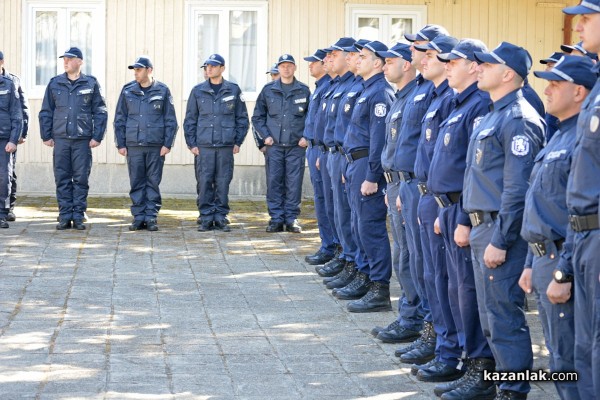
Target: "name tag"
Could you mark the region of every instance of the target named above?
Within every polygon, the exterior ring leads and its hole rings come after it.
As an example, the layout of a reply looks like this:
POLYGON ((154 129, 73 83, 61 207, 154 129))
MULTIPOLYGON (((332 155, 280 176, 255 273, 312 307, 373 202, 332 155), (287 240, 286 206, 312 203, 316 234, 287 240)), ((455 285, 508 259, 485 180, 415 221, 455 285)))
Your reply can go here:
POLYGON ((301 98, 299 99, 295 99, 294 102, 295 104, 306 103, 307 99, 305 98, 301 98))
POLYGON ((400 115, 401 117, 402 111, 399 111, 397 112, 393 114, 392 113, 391 120, 396 120, 400 115))
POLYGON ((357 93, 358 92, 349 92, 346 96, 350 98, 355 97, 357 93))
POLYGON ((339 93, 335 93, 333 97, 334 99, 339 98, 342 94, 342 92, 337 92, 339 93))
POLYGON ((563 150, 554 151, 550 152, 546 157, 546 160, 549 161, 559 158, 561 158, 561 156, 567 154, 567 150, 565 149, 561 149, 563 150))
POLYGON ((360 104, 366 101, 366 97, 364 97, 360 98, 357 102, 359 104, 360 104))
POLYGON ((9 93, 9 90, 2 90, 4 91, 0 91, 0 95, 5 95, 9 93))
POLYGON ((234 96, 229 96, 224 98, 223 97, 222 102, 227 102, 232 100, 236 97, 234 96))
POLYGON ((87 94, 90 94, 94 91, 90 88, 82 90, 81 90, 77 93, 81 95, 87 94))
POLYGON ((149 101, 150 102, 154 101, 155 100, 161 100, 164 98, 161 96, 154 96, 150 98, 149 101))
POLYGON ((413 98, 413 102, 418 102, 422 100, 423 100, 423 99, 426 95, 426 93, 425 93, 418 95, 413 98))
POLYGON ((477 135, 477 139, 482 139, 487 137, 491 135, 491 134, 495 128, 496 127, 494 127, 487 129, 483 130, 477 135))
POLYGON ((438 110, 435 110, 430 112, 426 115, 425 120, 428 120, 434 118, 437 113, 438 110))
POLYGON ((454 117, 447 122, 446 124, 448 125, 456 123, 462 118, 463 114, 459 114, 459 115, 454 117))

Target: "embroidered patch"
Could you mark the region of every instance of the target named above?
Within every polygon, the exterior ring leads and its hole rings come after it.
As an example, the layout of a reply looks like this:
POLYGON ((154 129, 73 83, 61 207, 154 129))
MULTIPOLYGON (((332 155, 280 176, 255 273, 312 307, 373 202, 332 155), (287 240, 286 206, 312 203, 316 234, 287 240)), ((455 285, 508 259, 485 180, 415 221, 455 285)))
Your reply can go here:
POLYGON ((565 149, 561 149, 563 150, 560 150, 549 152, 545 158, 545 160, 550 161, 560 157, 565 154, 567 154, 567 150, 565 149))
POLYGON ((356 96, 357 92, 349 92, 347 95, 347 97, 351 98, 356 96))
POLYGON ((450 133, 446 133, 444 137, 444 145, 447 146, 449 145, 451 137, 451 134, 450 133))
POLYGON ((594 134, 597 130, 600 124, 600 119, 598 116, 594 115, 593 115, 590 121, 590 131, 594 134))
POLYGON ((478 117, 476 117, 473 122, 473 130, 475 130, 480 124, 484 117, 482 116, 478 117))
POLYGON ((4 91, 0 91, 0 95, 5 95, 9 93, 9 90, 2 90, 4 91))
POLYGON ((174 103, 173 97, 171 96, 169 96, 169 101, 172 106, 174 103))
POLYGON ((227 102, 233 100, 234 100, 235 96, 229 96, 224 98, 223 97, 222 102, 227 102))
POLYGON ((483 156, 483 150, 479 149, 476 150, 475 159, 477 164, 480 164, 481 160, 483 156))
POLYGON ((92 93, 92 89, 90 88, 82 90, 81 90, 77 93, 81 95, 87 94, 91 94, 92 93))
POLYGON ((529 154, 530 147, 529 138, 522 135, 518 135, 512 138, 511 150, 514 155, 519 156, 524 156, 529 154))
POLYGON ((295 104, 306 103, 307 99, 305 98, 301 98, 299 99, 295 99, 294 102, 295 104))
POLYGON ((149 101, 150 102, 151 102, 155 100, 162 100, 162 96, 154 96, 150 98, 149 101))
POLYGON ((463 114, 459 114, 451 119, 446 123, 448 125, 453 124, 457 122, 462 118, 463 114))
POLYGON ((393 140, 396 137, 397 133, 397 129, 395 128, 391 128, 391 136, 393 140))
POLYGON ((380 117, 385 117, 387 113, 387 106, 383 103, 379 103, 375 105, 374 110, 375 116, 380 117))
POLYGON ((425 139, 428 141, 432 140, 431 139, 432 134, 432 130, 429 128, 427 128, 425 132, 425 139))
POLYGON ((426 93, 418 95, 413 98, 413 102, 416 102, 414 103, 421 101, 426 95, 426 93))

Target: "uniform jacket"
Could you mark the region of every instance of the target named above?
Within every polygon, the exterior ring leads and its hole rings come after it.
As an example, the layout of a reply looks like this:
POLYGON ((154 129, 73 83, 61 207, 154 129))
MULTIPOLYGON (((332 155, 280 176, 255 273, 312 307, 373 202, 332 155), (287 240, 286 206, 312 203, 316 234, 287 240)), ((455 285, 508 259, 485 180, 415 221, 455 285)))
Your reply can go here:
POLYGON ((336 117, 334 138, 337 145, 339 146, 343 146, 352 114, 356 101, 364 89, 364 82, 363 78, 359 76, 355 76, 339 103, 338 108, 338 114, 336 117))
POLYGON ((348 71, 344 75, 339 77, 339 81, 330 97, 327 108, 327 119, 325 127, 325 131, 323 137, 323 141, 326 146, 332 147, 336 144, 335 139, 335 135, 336 121, 338 113, 338 109, 343 96, 351 86, 355 77, 352 72, 348 71))
POLYGON ((82 73, 79 78, 73 84, 68 80, 66 72, 51 79, 46 89, 39 117, 41 136, 44 141, 57 138, 80 139, 93 139, 99 142, 103 140, 108 120, 106 104, 96 78, 82 73))
POLYGON ((21 134, 21 138, 25 139, 28 133, 29 117, 29 111, 28 102, 21 85, 19 77, 6 71, 3 67, 2 70, 2 75, 7 78, 13 81, 19 95, 19 99, 21 106, 22 113, 23 119, 23 126, 21 134))
POLYGON ((123 86, 117 105, 114 125, 116 144, 119 149, 131 146, 163 146, 168 148, 172 147, 178 128, 173 101, 169 88, 164 84, 155 80, 149 88, 142 88, 135 80, 123 86))
POLYGON ((200 147, 210 147, 241 146, 248 132, 249 124, 247 109, 239 86, 224 79, 221 89, 216 95, 207 80, 195 86, 192 90, 189 97, 183 126, 186 143, 189 148, 200 147))
POLYGON ((0 74, 0 139, 7 140, 16 145, 20 137, 22 126, 22 114, 18 91, 13 81, 0 74))
POLYGON ((322 96, 328 89, 331 83, 330 77, 327 75, 325 75, 318 80, 317 80, 315 84, 316 86, 314 91, 312 94, 305 120, 304 137, 308 140, 315 140, 315 118, 318 111, 318 107, 321 101, 322 96))

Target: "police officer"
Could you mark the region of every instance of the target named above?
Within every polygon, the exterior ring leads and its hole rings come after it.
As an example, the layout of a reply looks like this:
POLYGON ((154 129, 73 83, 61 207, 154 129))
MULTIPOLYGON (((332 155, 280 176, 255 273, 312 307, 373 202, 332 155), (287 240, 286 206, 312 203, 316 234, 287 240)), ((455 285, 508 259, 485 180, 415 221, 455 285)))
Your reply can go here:
POLYGON ((269 70, 265 73, 270 75, 272 81, 279 79, 280 74, 277 66, 277 63, 274 63, 269 69, 269 70))
POLYGON ((135 80, 124 85, 118 100, 114 123, 115 139, 119 154, 127 158, 130 183, 131 212, 134 218, 129 228, 130 231, 145 229, 152 231, 158 231, 157 216, 161 206, 160 181, 161 183, 165 155, 169 153, 174 141, 178 128, 172 96, 169 89, 164 83, 157 81, 153 78, 153 64, 148 57, 143 56, 127 67, 134 70, 135 80))
POLYGON ((385 139, 385 118, 394 98, 394 92, 386 81, 382 71, 384 60, 376 52, 387 50, 387 46, 376 40, 362 46, 357 65, 357 72, 364 80, 364 90, 356 101, 344 143, 344 150, 349 164, 345 172, 345 177, 348 185, 351 207, 356 214, 354 232, 358 235, 355 239, 359 247, 359 257, 364 257, 368 261, 369 273, 357 272, 357 292, 363 292, 362 297, 347 304, 348 312, 374 312, 391 310, 389 283, 392 271, 390 246, 386 225, 386 217, 387 211, 384 199, 385 181, 381 164, 381 154, 385 139))
POLYGON ((238 153, 248 131, 249 123, 247 109, 239 86, 224 79, 222 75, 225 68, 225 61, 220 54, 212 54, 205 62, 209 79, 195 86, 189 96, 183 127, 187 146, 197 159, 195 171, 198 188, 198 198, 197 203, 202 221, 198 228, 200 232, 215 229, 227 232, 231 230, 225 220, 230 210, 228 200, 229 186, 233 177, 234 161, 233 156, 238 153))
POLYGON ((310 100, 310 91, 306 85, 298 81, 294 76, 296 69, 295 58, 287 53, 279 57, 278 64, 280 79, 264 87, 258 97, 252 118, 252 122, 257 132, 267 147, 267 154, 269 158, 267 178, 268 182, 267 207, 271 218, 266 232, 281 232, 285 228, 287 232, 300 233, 301 227, 297 220, 300 210, 302 182, 304 173, 305 155, 305 150, 308 143, 302 136, 304 129, 306 115, 310 100))
POLYGON ((92 148, 99 146, 105 134, 107 122, 107 113, 105 101, 101 93, 100 85, 95 77, 82 74, 83 56, 80 48, 72 47, 63 54, 65 73, 52 78, 47 86, 39 117, 41 136, 45 145, 54 148, 53 161, 57 198, 59 209, 59 222, 55 229, 62 230, 73 227, 78 230, 85 230, 87 226, 83 224, 84 214, 87 208, 88 182, 92 164, 92 148))
POLYGON ((10 210, 9 208, 11 192, 11 180, 14 164, 13 159, 21 133, 22 127, 22 110, 18 90, 13 80, 7 78, 2 74, 0 74, 0 228, 9 228, 7 217, 10 210))
MULTIPOLYGON (((600 182, 597 175, 600 170, 600 143, 598 139, 600 124, 600 81, 597 80, 590 94, 582 105, 577 124, 577 140, 567 186, 567 207, 569 211, 570 227, 567 233, 566 249, 554 274, 554 280, 548 289, 548 296, 553 303, 565 302, 569 297, 570 286, 568 281, 573 279, 575 310, 575 368, 578 373, 578 388, 581 399, 600 398, 600 343, 598 339, 600 331, 600 257, 598 257, 598 244, 600 240, 599 205, 600 191, 600 182)), ((575 29, 580 35, 583 48, 590 52, 600 53, 600 0, 587 0, 576 6, 563 9, 566 14, 581 14, 575 29)), ((597 64, 591 71, 597 76, 600 70, 597 64)))
MULTIPOLYGON (((524 201, 533 162, 543 143, 543 120, 528 102, 524 100, 521 89, 531 66, 531 58, 525 49, 503 41, 497 48, 490 52, 474 52, 479 64, 478 87, 489 93, 493 103, 492 111, 485 116, 474 130, 469 145, 463 192, 463 209, 469 213, 472 227, 469 239, 471 245, 480 318, 483 330, 495 358, 497 371, 522 371, 531 369, 533 360, 529 330, 523 309, 525 296, 517 284, 524 265, 527 252, 527 244, 519 235, 522 221, 524 201)), ((530 389, 529 381, 499 381, 497 399, 525 399, 530 389)))
MULTIPOLYGON (((547 112, 546 111, 544 118, 546 125, 546 142, 548 142, 556 131, 559 129, 559 120, 554 116, 547 112)), ((544 65, 547 71, 553 68, 558 61, 565 53, 555 52, 548 57, 539 61, 544 65)))
MULTIPOLYGON (((27 99, 25 96, 19 77, 7 71, 4 67, 4 56, 2 51, 0 51, 0 75, 13 81, 19 95, 23 119, 23 126, 21 134, 17 144, 19 145, 25 142, 28 134, 29 110, 27 99)), ((16 163, 17 152, 13 152, 13 163, 11 181, 10 208, 6 220, 9 221, 15 221, 16 217, 14 213, 14 209, 16 202, 17 186, 16 163)))
MULTIPOLYGON (((551 281, 559 260, 558 254, 562 247, 567 236, 568 216, 566 201, 566 187, 576 140, 576 125, 581 105, 597 80, 590 72, 594 64, 587 58, 566 55, 560 59, 550 71, 534 72, 535 76, 549 81, 545 91, 547 98, 547 110, 560 119, 560 128, 547 145, 538 155, 531 177, 531 186, 527 193, 521 236, 530 243, 528 257, 519 284, 526 293, 535 292, 538 304, 539 314, 550 355, 550 371, 574 372, 574 304, 572 296, 566 303, 553 304, 549 301, 546 291, 551 281)), ((576 381, 563 382, 555 381, 555 386, 562 399, 580 399, 576 381)))
POLYGON ((598 62, 598 54, 587 50, 583 46, 583 41, 578 43, 574 45, 561 44, 561 49, 564 53, 576 56, 585 56, 591 59, 594 63, 598 62))
POLYGON ((451 366, 457 369, 467 368, 465 375, 460 379, 436 386, 433 392, 445 399, 473 399, 494 398, 496 391, 493 382, 483 381, 483 370, 491 371, 495 367, 491 350, 483 333, 479 317, 471 253, 469 242, 470 223, 468 215, 462 211, 461 198, 468 143, 474 126, 489 112, 490 100, 489 95, 477 88, 477 73, 478 66, 474 56, 475 51, 488 51, 487 47, 479 40, 463 39, 450 52, 438 55, 438 59, 445 63, 448 84, 457 93, 452 101, 450 114, 441 125, 429 170, 428 186, 439 206, 438 220, 434 228, 443 238, 446 248, 447 282, 442 284, 447 286, 447 292, 438 299, 445 316, 452 316, 458 332, 459 347, 462 349, 461 360, 451 360, 451 366))

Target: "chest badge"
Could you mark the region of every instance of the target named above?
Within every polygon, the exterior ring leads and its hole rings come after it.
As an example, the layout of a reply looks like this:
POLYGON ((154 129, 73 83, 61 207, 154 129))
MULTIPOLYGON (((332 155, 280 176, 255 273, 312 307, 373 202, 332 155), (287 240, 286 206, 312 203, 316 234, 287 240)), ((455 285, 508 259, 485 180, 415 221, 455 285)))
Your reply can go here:
POLYGON ((451 135, 450 133, 446 133, 444 137, 444 145, 447 146, 449 145, 451 139, 451 135))
POLYGON ((345 104, 344 108, 344 112, 347 113, 349 112, 351 108, 350 104, 345 104))
POLYGON ((391 131, 390 131, 392 139, 396 139, 395 138, 397 135, 397 129, 395 128, 391 128, 391 131))
POLYGON ((428 141, 430 141, 432 136, 432 130, 429 128, 427 128, 425 132, 425 139, 428 141))
POLYGON ((481 149, 477 149, 476 151, 475 160, 478 165, 479 165, 483 156, 483 150, 481 149))
POLYGON ((516 156, 524 156, 528 154, 530 147, 529 138, 521 135, 517 135, 512 139, 511 149, 512 153, 516 156))
POLYGON ((153 103, 153 108, 156 110, 160 110, 161 108, 161 104, 159 103, 155 103, 154 105, 153 103))
POLYGON ((597 115, 593 115, 591 118, 590 123, 590 131, 594 134, 597 130, 600 124, 600 119, 597 115))

